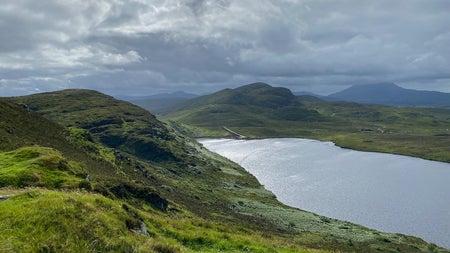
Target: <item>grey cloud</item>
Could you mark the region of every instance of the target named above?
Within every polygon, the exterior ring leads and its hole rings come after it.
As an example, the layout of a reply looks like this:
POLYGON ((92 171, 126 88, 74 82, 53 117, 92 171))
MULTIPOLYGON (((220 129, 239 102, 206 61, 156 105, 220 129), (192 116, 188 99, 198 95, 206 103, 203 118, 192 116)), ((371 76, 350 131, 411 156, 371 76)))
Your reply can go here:
POLYGON ((289 52, 295 49, 297 41, 295 28, 291 25, 280 22, 274 21, 276 22, 272 22, 268 21, 269 24, 264 26, 260 33, 260 38, 259 38, 261 46, 267 50, 276 53, 284 53, 289 52))
POLYGON ((255 81, 264 81, 298 90, 304 89, 324 93, 329 93, 352 84, 383 81, 394 81, 406 86, 448 90, 450 58, 450 34, 447 27, 450 20, 447 11, 450 7, 449 2, 444 0, 429 1, 423 0, 377 1, 277 0, 193 0, 143 1, 133 0, 47 1, 17 0, 0 6, 0 32, 4 35, 0 44, 0 94, 31 92, 72 87, 95 88, 105 92, 136 93, 185 89, 204 92, 255 81))

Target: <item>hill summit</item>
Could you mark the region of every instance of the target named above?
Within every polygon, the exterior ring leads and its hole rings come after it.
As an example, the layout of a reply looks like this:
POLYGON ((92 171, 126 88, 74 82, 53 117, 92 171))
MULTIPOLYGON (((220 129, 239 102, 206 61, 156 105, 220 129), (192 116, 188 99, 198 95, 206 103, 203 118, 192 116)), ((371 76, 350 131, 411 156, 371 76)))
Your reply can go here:
POLYGON ((265 83, 258 82, 246 85, 233 89, 226 89, 220 92, 213 94, 212 98, 213 102, 222 104, 245 105, 257 106, 269 108, 277 108, 289 105, 300 105, 297 101, 295 97, 289 89, 280 87, 273 87, 265 83))
POLYGON ((170 108, 163 113, 163 115, 170 115, 170 119, 188 124, 198 125, 199 122, 204 122, 213 123, 214 127, 220 127, 224 126, 236 128, 240 128, 243 126, 263 126, 269 121, 295 121, 299 120, 306 121, 320 121, 321 118, 318 112, 313 109, 308 109, 304 105, 289 89, 280 87, 273 87, 264 83, 253 83, 233 89, 225 89, 212 94, 196 98, 185 102, 170 108))

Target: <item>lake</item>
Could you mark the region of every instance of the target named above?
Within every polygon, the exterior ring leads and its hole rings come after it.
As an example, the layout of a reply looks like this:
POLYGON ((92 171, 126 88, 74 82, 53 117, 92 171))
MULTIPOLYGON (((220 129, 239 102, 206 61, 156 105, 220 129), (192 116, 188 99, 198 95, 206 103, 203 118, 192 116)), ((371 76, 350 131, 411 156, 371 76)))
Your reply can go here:
POLYGON ((256 177, 266 188, 274 193, 280 201, 291 206, 326 216, 356 223, 385 232, 396 232, 416 236, 450 249, 450 164, 405 156, 370 152, 363 152, 340 148, 331 143, 305 139, 287 138, 285 139, 239 140, 221 139, 203 139, 199 140, 206 148, 240 164, 256 177))

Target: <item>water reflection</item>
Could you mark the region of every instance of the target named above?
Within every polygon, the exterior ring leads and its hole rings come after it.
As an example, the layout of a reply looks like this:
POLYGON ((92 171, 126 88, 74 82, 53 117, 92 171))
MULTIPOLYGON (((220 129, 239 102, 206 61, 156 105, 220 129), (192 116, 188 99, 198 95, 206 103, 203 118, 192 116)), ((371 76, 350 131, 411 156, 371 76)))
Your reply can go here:
POLYGON ((207 148, 237 162, 258 178, 265 187, 275 193, 279 200, 289 205, 330 217, 349 221, 387 232, 398 232, 418 236, 428 241, 450 248, 450 164, 397 155, 357 151, 336 147, 333 143, 302 139, 278 139, 248 140, 204 139, 199 141, 207 148))

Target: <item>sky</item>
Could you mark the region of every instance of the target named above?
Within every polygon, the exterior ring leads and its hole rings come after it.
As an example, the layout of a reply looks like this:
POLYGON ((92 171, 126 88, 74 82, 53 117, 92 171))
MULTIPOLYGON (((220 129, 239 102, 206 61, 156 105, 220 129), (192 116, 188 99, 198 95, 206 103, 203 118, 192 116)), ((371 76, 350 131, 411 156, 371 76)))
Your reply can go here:
POLYGON ((139 96, 167 92, 181 91, 202 94, 255 82, 265 82, 275 86, 283 86, 295 91, 307 91, 326 95, 354 85, 384 82, 394 82, 405 88, 450 92, 450 1, 446 0, 255 0, 10 0, 0 0, 0 96, 11 96, 73 88, 95 89, 111 95, 139 96))

